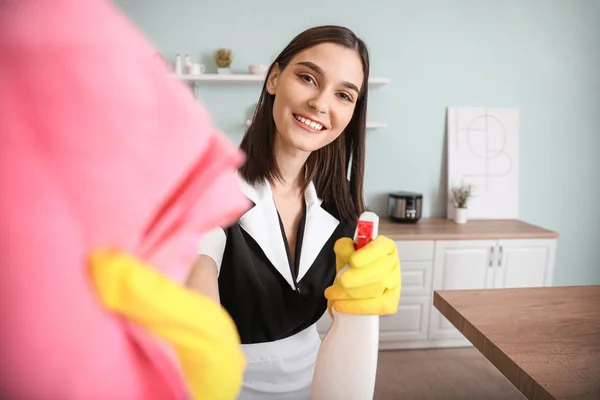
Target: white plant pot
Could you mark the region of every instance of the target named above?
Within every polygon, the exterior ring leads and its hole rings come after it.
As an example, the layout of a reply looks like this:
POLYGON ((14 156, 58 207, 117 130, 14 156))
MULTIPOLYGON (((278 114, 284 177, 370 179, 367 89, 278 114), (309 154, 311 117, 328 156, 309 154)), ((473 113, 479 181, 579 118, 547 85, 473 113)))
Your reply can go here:
POLYGON ((218 74, 230 74, 230 69, 228 68, 218 68, 217 71, 218 74))
POLYGON ((458 224, 463 224, 467 222, 468 214, 468 209, 466 208, 455 208, 455 210, 454 221, 458 224))

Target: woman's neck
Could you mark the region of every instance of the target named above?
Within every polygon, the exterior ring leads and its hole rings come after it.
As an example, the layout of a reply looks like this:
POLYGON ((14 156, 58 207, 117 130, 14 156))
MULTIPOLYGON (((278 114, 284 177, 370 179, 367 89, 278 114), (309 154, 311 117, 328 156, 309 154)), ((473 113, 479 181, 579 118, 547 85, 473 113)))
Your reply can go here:
POLYGON ((274 182, 273 189, 279 192, 293 192, 302 189, 305 183, 305 164, 310 153, 287 148, 276 141, 275 150, 275 158, 283 181, 274 182))

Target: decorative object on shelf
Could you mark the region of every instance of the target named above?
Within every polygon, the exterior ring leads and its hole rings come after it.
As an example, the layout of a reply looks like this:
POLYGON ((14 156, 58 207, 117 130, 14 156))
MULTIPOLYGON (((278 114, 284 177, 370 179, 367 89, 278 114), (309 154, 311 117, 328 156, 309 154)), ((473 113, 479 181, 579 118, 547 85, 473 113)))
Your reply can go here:
POLYGON ((199 63, 194 63, 191 65, 190 74, 195 76, 203 74, 205 71, 205 66, 199 63))
POLYGON ((267 66, 260 64, 253 64, 249 66, 249 72, 254 75, 264 75, 266 72, 268 68, 267 66))
POLYGON ((177 75, 181 75, 183 72, 183 68, 181 55, 178 53, 176 56, 174 68, 176 76, 177 75))
POLYGON ((190 57, 189 54, 185 54, 185 59, 184 70, 186 74, 190 74, 191 72, 192 66, 192 62, 190 57))
POLYGON ((472 193, 472 185, 468 184, 463 184, 456 187, 451 188, 451 196, 450 201, 454 208, 454 221, 459 224, 463 224, 467 222, 468 212, 468 203, 472 193))
POLYGON ((233 56, 232 55, 232 50, 223 48, 220 48, 215 53, 215 59, 218 69, 218 74, 229 74, 233 56))
MULTIPOLYGON (((449 107, 447 111, 448 143, 447 147, 448 173, 448 191, 451 187, 467 182, 475 185, 473 196, 469 209, 469 217, 475 219, 519 219, 519 110, 514 108, 462 107, 449 107)), ((453 208, 448 203, 448 219, 453 208)))

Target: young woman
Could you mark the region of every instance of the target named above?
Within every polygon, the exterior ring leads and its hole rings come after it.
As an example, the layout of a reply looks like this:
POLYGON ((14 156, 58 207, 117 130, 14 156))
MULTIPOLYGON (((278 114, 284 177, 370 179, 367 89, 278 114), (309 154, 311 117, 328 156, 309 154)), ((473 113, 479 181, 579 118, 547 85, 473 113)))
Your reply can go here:
POLYGON ((340 26, 322 26, 306 30, 291 41, 269 68, 253 121, 240 145, 248 158, 240 171, 244 192, 254 205, 232 226, 214 231, 202 240, 200 255, 188 279, 189 286, 211 296, 229 312, 236 324, 248 363, 240 399, 307 399, 320 341, 315 325, 330 305, 343 312, 379 315, 396 312, 400 291, 400 268, 394 242, 382 236, 364 248, 355 252, 352 243, 357 219, 365 209, 362 193, 364 163, 369 61, 367 47, 352 31, 340 26), (336 270, 348 262, 354 267, 345 272, 346 277, 335 280, 336 270))

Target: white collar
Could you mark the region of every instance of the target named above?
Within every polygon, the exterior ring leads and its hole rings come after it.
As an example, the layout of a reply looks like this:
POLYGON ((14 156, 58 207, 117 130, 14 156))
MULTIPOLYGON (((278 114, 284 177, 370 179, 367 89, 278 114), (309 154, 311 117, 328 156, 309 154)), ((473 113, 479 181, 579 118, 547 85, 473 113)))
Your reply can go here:
MULTIPOLYGON (((260 184, 252 185, 242 179, 242 191, 255 205, 240 218, 239 224, 259 245, 269 260, 277 270, 286 280, 292 288, 295 288, 289 265, 286 248, 281 231, 277 210, 272 195, 271 186, 267 180, 260 184)), ((300 257, 300 264, 298 270, 298 280, 299 282, 312 265, 320 252, 339 224, 339 220, 321 207, 322 200, 318 195, 313 182, 311 181, 305 191, 304 197, 307 206, 304 232, 300 257)))

